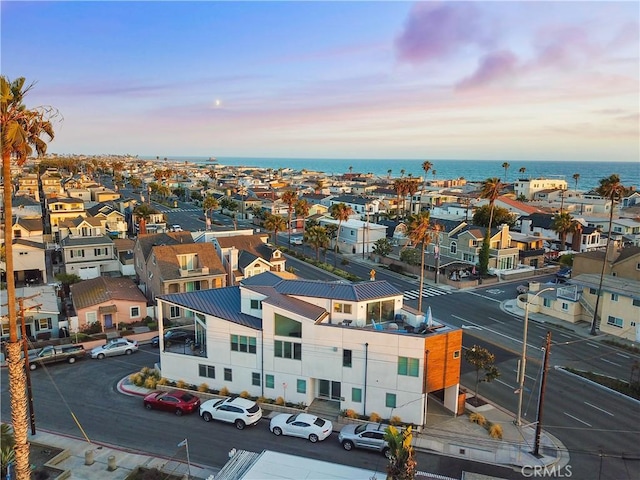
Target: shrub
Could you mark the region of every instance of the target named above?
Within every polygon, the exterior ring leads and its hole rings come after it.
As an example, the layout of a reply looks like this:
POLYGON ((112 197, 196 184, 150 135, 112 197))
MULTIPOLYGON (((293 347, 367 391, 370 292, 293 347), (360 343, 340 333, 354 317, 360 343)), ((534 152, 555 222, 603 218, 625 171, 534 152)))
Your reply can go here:
POLYGON ((352 409, 348 409, 346 410, 345 410, 343 415, 347 418, 355 419, 358 418, 358 415, 356 411, 352 409))
POLYGON ((148 376, 144 382, 144 387, 148 389, 155 389, 158 382, 158 380, 154 376, 150 376, 149 378, 148 376))
POLYGON ((267 398, 263 396, 259 396, 256 401, 259 403, 266 403, 267 399, 267 398))
POLYGON ((295 404, 295 408, 302 410, 305 410, 307 408, 307 404, 304 402, 297 402, 299 403, 295 404))
POLYGON ((382 419, 382 417, 377 413, 376 412, 372 412, 369 416, 369 420, 372 422, 380 422, 382 419))
POLYGON ((156 330, 158 329, 158 325, 157 322, 149 322, 147 325, 147 327, 151 330, 156 330))
POLYGON ((503 438, 503 430, 501 425, 499 424, 492 424, 489 428, 489 434, 492 438, 501 439, 503 438))
POLYGON ((469 418, 470 422, 475 423, 479 425, 484 427, 485 426, 487 422, 485 417, 481 414, 474 412, 470 414, 469 418))
POLYGON ((242 398, 249 398, 250 395, 249 395, 248 391, 243 391, 238 395, 242 398))
POLYGON ((393 416, 392 416, 389 422, 392 425, 396 426, 401 424, 402 422, 401 418, 399 416, 395 415, 393 416))
POLYGON ((197 391, 203 393, 204 393, 208 392, 209 388, 209 387, 206 383, 202 383, 198 386, 197 391))
POLYGON ((285 402, 283 398, 279 396, 275 401, 276 405, 283 406, 285 405, 285 402))
POLYGON ((189 384, 183 380, 180 380, 176 381, 176 387, 181 389, 185 389, 187 388, 189 384))
POLYGON ((136 373, 131 375, 130 375, 129 379, 131 383, 137 386, 142 386, 144 382, 144 377, 140 373, 136 373))
POLYGON ((225 386, 224 386, 220 389, 219 394, 222 396, 228 396, 229 394, 229 389, 225 386))
POLYGON ((143 320, 143 321, 145 324, 149 324, 149 323, 153 322, 153 319, 149 316, 145 316, 143 320))
POLYGON ((168 379, 164 378, 160 378, 157 383, 157 385, 169 385, 170 383, 168 379))

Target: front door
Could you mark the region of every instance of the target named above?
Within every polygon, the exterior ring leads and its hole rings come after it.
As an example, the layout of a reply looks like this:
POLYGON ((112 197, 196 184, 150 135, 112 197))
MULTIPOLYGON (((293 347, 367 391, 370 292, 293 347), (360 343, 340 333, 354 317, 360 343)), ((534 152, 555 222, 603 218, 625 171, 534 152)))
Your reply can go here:
POLYGON ((112 315, 110 314, 105 314, 104 317, 104 324, 105 328, 109 328, 113 327, 113 322, 112 315))
POLYGON ((334 400, 341 401, 341 383, 333 381, 319 379, 319 397, 334 400))

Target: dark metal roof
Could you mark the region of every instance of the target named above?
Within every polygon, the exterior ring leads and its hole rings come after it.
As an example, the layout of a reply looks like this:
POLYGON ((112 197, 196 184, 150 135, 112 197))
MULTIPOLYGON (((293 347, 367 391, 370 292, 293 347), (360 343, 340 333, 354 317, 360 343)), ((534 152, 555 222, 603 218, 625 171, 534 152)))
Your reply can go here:
POLYGON ((308 303, 302 300, 291 297, 278 293, 275 288, 268 286, 257 286, 250 289, 267 296, 262 302, 263 304, 267 304, 275 306, 310 319, 314 321, 314 322, 328 313, 325 309, 319 306, 308 303))
POLYGON ((277 284, 283 280, 279 275, 271 271, 267 271, 260 274, 256 275, 246 278, 241 281, 241 285, 246 287, 257 286, 273 286, 277 284))
POLYGON ((332 282, 308 280, 284 280, 275 286, 276 290, 280 293, 287 295, 291 295, 331 299, 335 300, 358 301, 372 300, 379 298, 402 295, 398 289, 386 281, 365 282, 354 284, 339 282, 332 282))
POLYGON ((241 313, 241 306, 240 291, 238 286, 227 287, 197 291, 163 295, 156 297, 182 307, 190 309, 204 314, 209 315, 244 326, 258 330, 262 330, 262 319, 257 317, 241 313))
POLYGON ((73 237, 66 237, 60 242, 63 247, 71 247, 88 246, 105 245, 113 244, 113 240, 109 237, 105 235, 99 236, 73 237))

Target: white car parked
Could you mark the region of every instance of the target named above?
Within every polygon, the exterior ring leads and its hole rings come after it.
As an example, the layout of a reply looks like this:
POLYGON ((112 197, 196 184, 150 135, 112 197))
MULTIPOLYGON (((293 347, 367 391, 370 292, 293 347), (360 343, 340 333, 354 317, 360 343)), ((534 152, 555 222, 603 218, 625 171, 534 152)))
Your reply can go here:
POLYGON ((199 411, 201 417, 207 422, 217 420, 229 423, 233 423, 239 431, 250 425, 255 425, 262 417, 262 410, 255 402, 239 397, 235 398, 211 399, 201 404, 199 411))
POLYGON ((333 427, 331 422, 313 415, 304 413, 296 414, 280 414, 273 417, 270 423, 270 429, 276 436, 285 435, 306 438, 313 443, 324 440, 332 433, 333 427))
POLYGON ((90 353, 91 358, 103 359, 108 356, 129 355, 137 351, 138 351, 138 341, 130 341, 123 338, 118 338, 110 341, 104 345, 92 349, 90 353))

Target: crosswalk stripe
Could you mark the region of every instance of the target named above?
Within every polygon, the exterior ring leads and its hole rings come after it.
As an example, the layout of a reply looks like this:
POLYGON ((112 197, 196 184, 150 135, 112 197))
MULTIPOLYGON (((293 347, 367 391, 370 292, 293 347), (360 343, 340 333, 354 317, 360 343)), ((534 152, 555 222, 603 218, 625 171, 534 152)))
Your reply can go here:
MULTIPOLYGON (((450 292, 442 290, 435 288, 428 287, 422 289, 422 297, 428 297, 444 295, 449 294, 450 292)), ((420 295, 419 290, 414 290, 404 292, 403 297, 408 300, 417 299, 420 295)))

